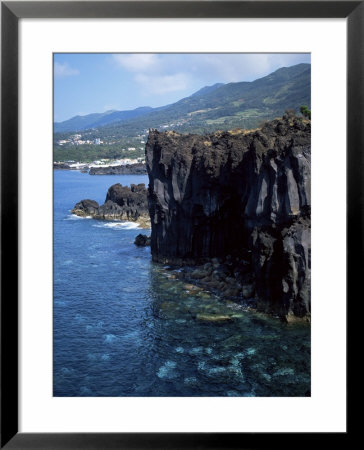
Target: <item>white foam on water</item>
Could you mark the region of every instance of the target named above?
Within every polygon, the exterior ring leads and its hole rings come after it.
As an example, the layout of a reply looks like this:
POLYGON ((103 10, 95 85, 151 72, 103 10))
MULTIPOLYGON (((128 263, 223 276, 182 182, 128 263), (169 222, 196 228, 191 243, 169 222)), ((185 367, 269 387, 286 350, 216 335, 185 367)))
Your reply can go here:
POLYGON ((69 214, 71 215, 67 215, 64 219, 65 220, 79 220, 88 219, 92 219, 92 217, 90 216, 78 216, 74 214, 69 214))
POLYGON ((140 229, 140 227, 138 223, 134 222, 108 222, 104 223, 98 223, 92 226, 100 228, 105 228, 117 230, 125 230, 140 229))

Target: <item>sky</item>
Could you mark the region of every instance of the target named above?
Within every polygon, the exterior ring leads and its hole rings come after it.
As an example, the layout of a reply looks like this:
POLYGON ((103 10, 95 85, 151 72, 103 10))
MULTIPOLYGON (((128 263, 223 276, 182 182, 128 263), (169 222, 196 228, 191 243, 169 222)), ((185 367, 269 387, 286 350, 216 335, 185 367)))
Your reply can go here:
POLYGON ((66 120, 77 115, 86 115, 92 113, 100 113, 110 110, 128 110, 143 106, 157 107, 173 103, 192 94, 205 86, 221 83, 252 81, 267 75, 281 67, 287 67, 301 63, 310 63, 310 54, 145 54, 107 54, 55 53, 54 58, 54 122, 66 120))

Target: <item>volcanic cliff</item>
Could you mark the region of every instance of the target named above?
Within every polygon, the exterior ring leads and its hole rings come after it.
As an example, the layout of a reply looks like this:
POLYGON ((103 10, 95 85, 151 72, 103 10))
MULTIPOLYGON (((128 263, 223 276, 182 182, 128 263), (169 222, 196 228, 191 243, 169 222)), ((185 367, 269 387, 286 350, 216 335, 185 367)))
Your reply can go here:
POLYGON ((303 119, 286 115, 266 124, 260 129, 249 131, 236 130, 203 136, 151 130, 146 147, 146 160, 149 179, 148 201, 152 227, 151 246, 153 261, 171 264, 205 264, 205 270, 195 276, 203 281, 218 282, 222 264, 225 276, 237 289, 236 293, 244 298, 253 297, 259 309, 286 317, 310 317, 310 181, 311 123, 303 119), (211 259, 220 261, 220 267, 211 263, 211 259))

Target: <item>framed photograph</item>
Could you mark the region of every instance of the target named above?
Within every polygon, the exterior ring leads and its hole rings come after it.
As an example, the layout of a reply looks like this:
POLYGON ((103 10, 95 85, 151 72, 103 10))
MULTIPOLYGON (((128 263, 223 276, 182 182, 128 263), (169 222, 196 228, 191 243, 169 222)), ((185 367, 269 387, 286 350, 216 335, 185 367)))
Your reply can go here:
POLYGON ((9 448, 224 448, 261 446, 268 441, 307 439, 314 433, 347 440, 347 304, 362 274, 363 160, 363 41, 364 7, 362 2, 216 1, 16 2, 1 3, 2 60, 1 177, 2 238, 1 355, 1 447, 9 448))

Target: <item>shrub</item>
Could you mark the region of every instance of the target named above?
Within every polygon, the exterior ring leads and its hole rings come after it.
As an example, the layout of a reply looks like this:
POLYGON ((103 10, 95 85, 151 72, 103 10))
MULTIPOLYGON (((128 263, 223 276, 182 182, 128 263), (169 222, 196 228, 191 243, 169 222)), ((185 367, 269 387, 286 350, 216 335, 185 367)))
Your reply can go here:
POLYGON ((311 110, 309 110, 307 106, 303 105, 300 107, 300 111, 303 116, 311 120, 311 110))

